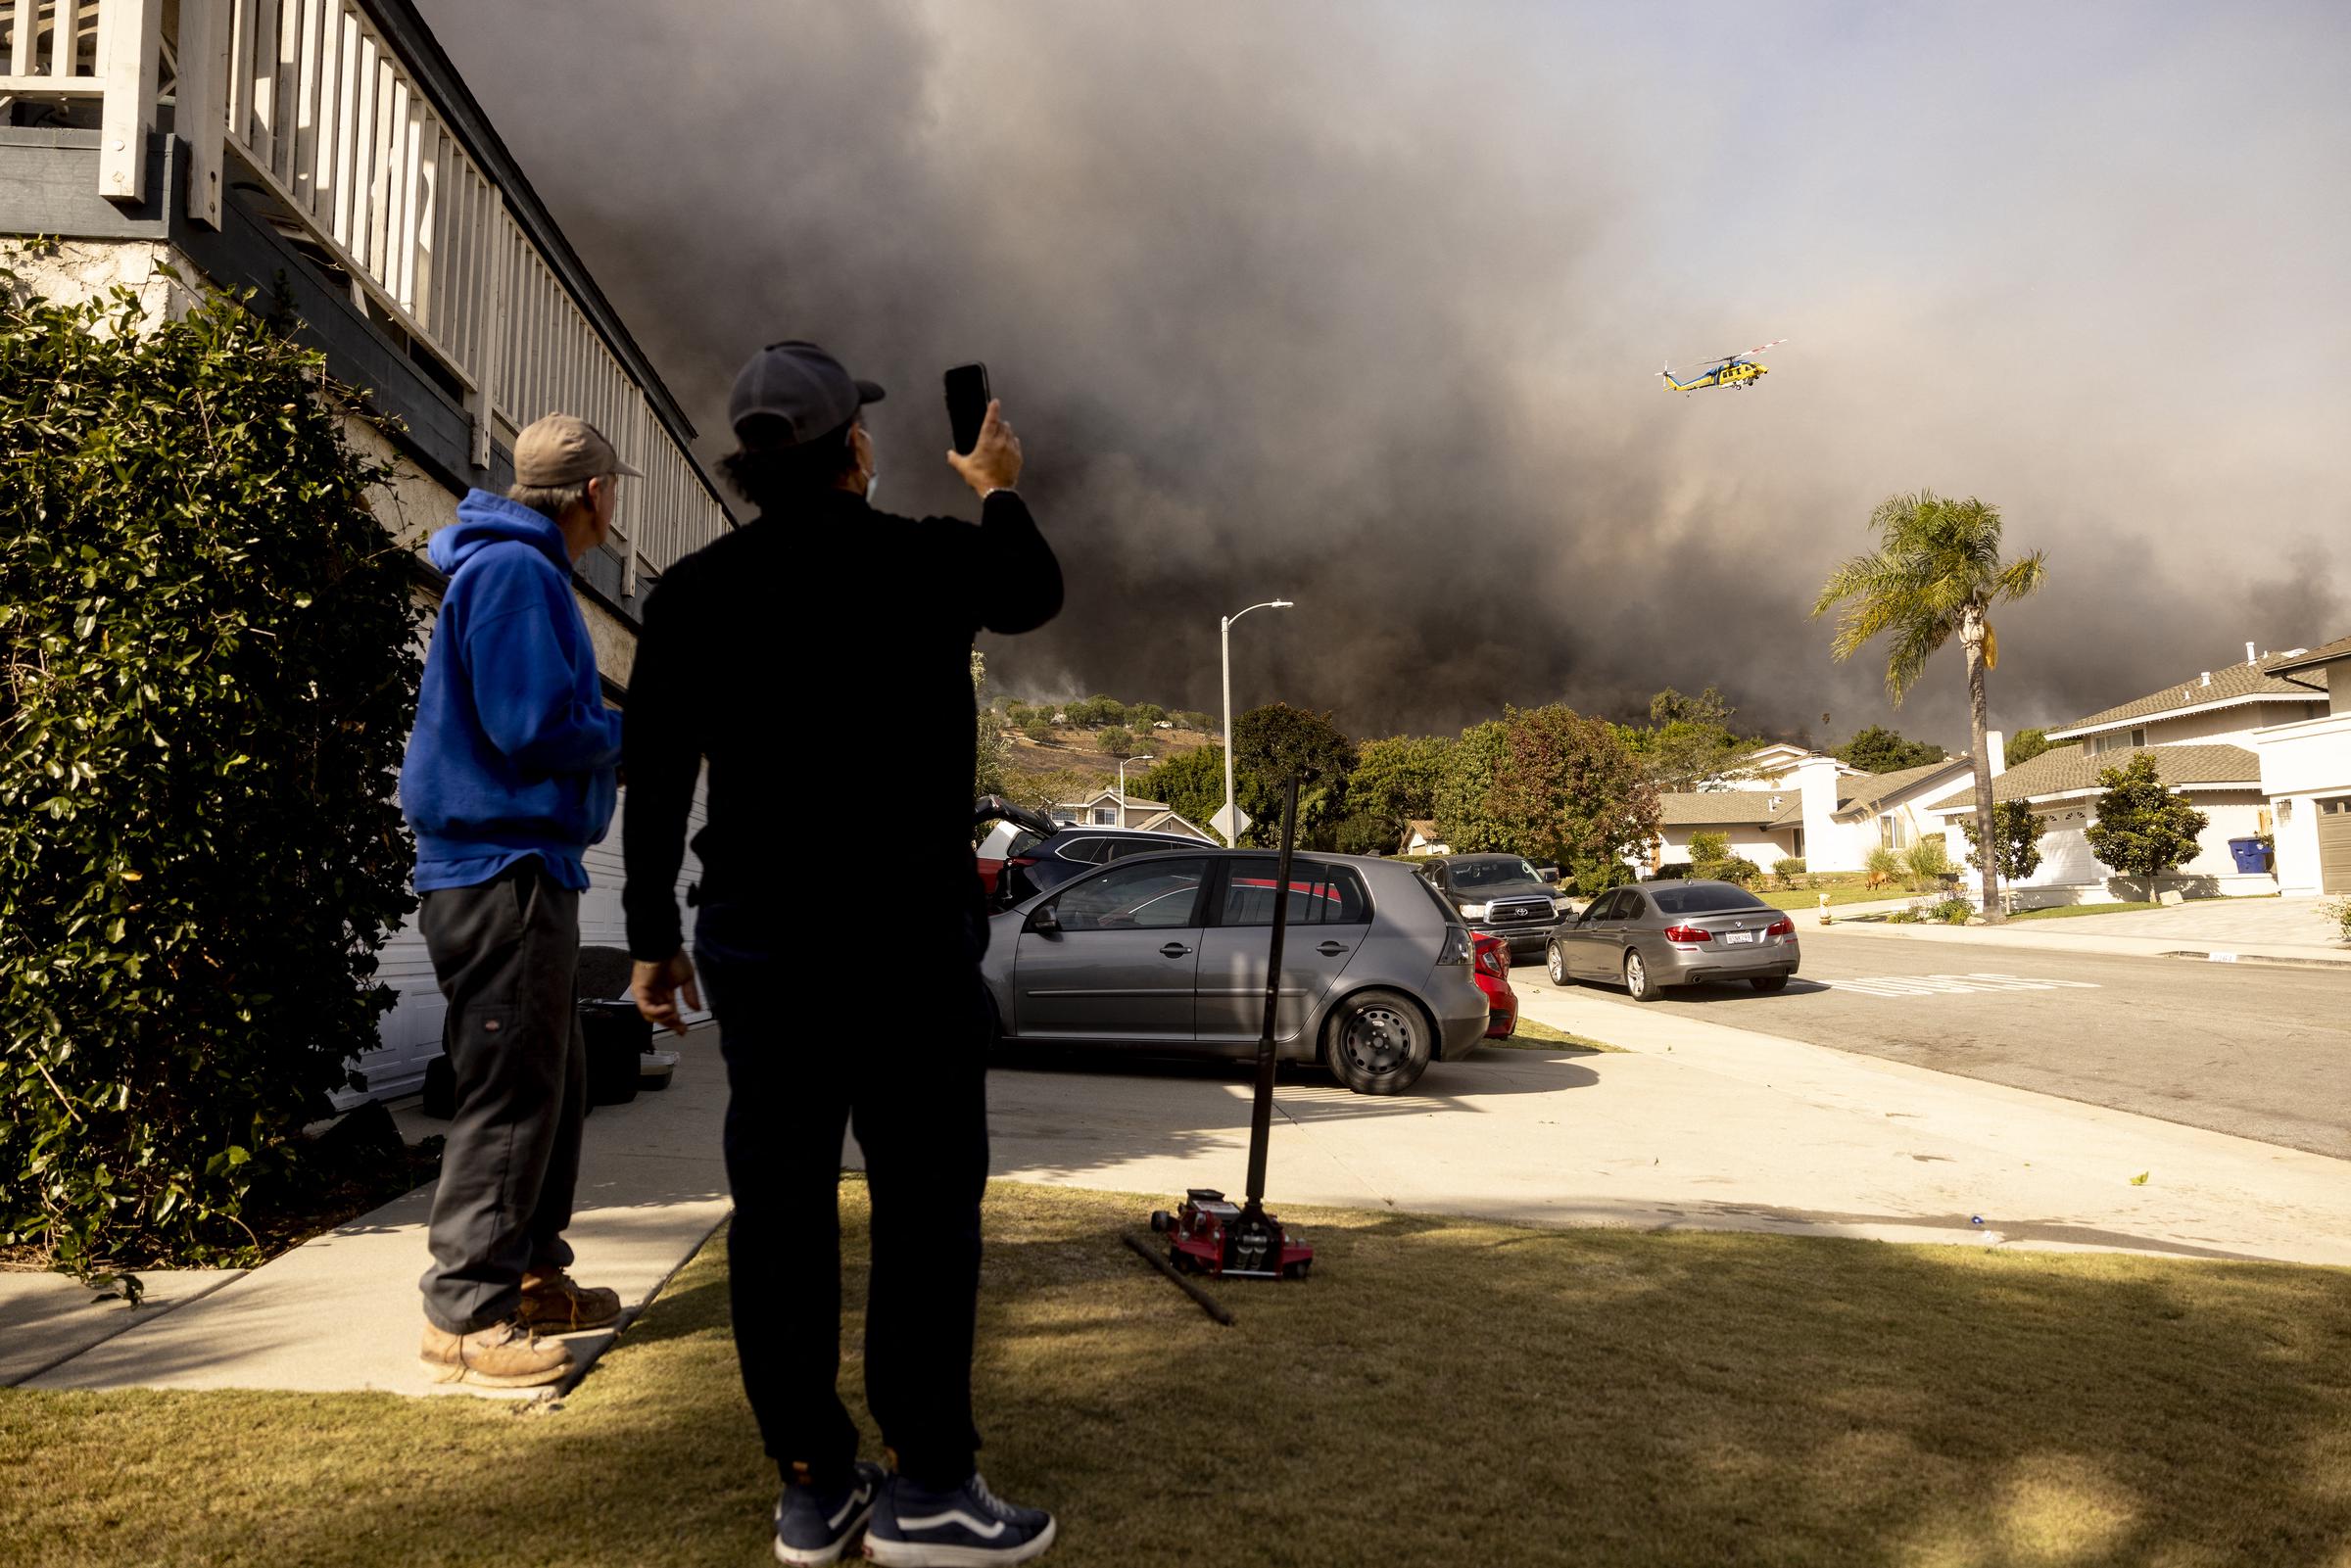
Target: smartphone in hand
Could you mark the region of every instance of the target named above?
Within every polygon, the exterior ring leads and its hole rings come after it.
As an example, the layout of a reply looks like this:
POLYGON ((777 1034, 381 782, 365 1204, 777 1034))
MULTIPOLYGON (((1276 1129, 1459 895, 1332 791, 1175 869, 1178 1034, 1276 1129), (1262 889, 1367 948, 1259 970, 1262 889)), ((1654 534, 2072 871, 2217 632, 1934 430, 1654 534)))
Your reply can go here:
POLYGON ((951 368, 944 374, 944 393, 951 424, 953 449, 959 453, 968 454, 974 450, 990 401, 988 377, 985 365, 976 361, 951 368))

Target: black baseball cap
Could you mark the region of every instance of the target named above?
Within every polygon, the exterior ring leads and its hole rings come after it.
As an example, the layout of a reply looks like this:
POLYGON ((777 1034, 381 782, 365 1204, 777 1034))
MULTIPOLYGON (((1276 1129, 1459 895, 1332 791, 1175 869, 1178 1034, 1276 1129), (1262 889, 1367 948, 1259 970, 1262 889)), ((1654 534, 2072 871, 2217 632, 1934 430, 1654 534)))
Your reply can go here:
POLYGON ((791 431, 786 446, 799 445, 845 426, 863 404, 883 400, 886 391, 876 383, 852 378, 837 358, 817 345, 802 340, 787 340, 767 346, 747 362, 736 379, 730 399, 730 422, 740 436, 749 419, 774 418, 791 431))

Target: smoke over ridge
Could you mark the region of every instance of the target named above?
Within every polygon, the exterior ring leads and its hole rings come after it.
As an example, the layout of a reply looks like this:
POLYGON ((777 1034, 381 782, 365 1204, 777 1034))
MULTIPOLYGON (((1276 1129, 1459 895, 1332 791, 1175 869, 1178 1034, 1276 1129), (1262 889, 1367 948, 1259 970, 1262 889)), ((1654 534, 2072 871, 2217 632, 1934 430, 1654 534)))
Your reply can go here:
MULTIPOLYGON (((947 363, 984 357, 1031 453, 1027 490, 1070 570, 1070 608, 1052 628, 988 650, 1004 685, 1215 708, 1219 612, 1286 596, 1235 632, 1235 700, 1332 708, 1354 734, 1451 730, 1516 701, 1626 714, 1656 687, 1719 684, 1752 726, 1823 738, 1889 718, 1878 660, 1833 665, 1810 597, 1884 494, 1925 486, 2000 503, 2012 550, 2048 549, 2051 587, 2003 616, 1993 724, 2057 723, 2242 657, 2351 633, 2341 576, 2351 391, 2327 370, 2350 345, 2351 213, 2334 193, 2351 154, 2351 109, 2329 79, 2351 34, 2341 10, 1986 7, 1946 15, 1843 7, 833 5, 757 0, 491 6, 421 0, 423 10, 564 226, 719 454, 727 385, 745 353, 780 336, 813 336, 892 393, 872 414, 888 507, 961 511, 936 387, 947 363), (1655 372, 1785 335, 1760 390, 1661 397, 1655 372)), ((1963 746, 1963 684, 1952 654, 1892 723, 1963 746)))

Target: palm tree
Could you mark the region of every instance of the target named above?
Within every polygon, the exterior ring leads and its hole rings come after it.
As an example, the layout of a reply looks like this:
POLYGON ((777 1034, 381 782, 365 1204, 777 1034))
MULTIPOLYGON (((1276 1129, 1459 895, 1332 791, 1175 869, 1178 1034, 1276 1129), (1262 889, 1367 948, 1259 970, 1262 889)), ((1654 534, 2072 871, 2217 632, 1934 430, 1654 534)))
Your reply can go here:
POLYGON ((1931 657, 1957 632, 1967 658, 1977 826, 1985 918, 1995 923, 2005 918, 1998 901, 1991 777, 1988 762, 1986 673, 1996 666, 1997 644, 1988 614, 1993 605, 2035 594, 2046 580, 2042 551, 2005 562, 2000 558, 2001 519, 1996 508, 1972 498, 1958 501, 1925 492, 1889 497, 1874 509, 1868 525, 1880 539, 1876 552, 1847 559, 1830 574, 1810 614, 1817 618, 1842 605, 1832 653, 1842 662, 1882 634, 1893 634, 1885 677, 1889 695, 1897 708, 1931 657))

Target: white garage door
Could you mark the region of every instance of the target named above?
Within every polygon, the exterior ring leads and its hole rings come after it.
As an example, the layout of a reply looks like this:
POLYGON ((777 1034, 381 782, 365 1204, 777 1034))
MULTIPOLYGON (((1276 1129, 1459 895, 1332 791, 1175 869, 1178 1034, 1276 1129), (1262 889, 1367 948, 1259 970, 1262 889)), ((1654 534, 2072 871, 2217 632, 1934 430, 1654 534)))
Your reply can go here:
POLYGON ((2089 815, 2087 808, 2058 808, 2042 814, 2045 827, 2039 845, 2042 859, 2035 874, 2020 884, 2027 886, 2074 886, 2102 884, 2109 874, 2091 852, 2085 836, 2089 815))
POLYGON ((2318 836, 2322 890, 2327 893, 2351 893, 2351 796, 2318 799, 2318 836))

